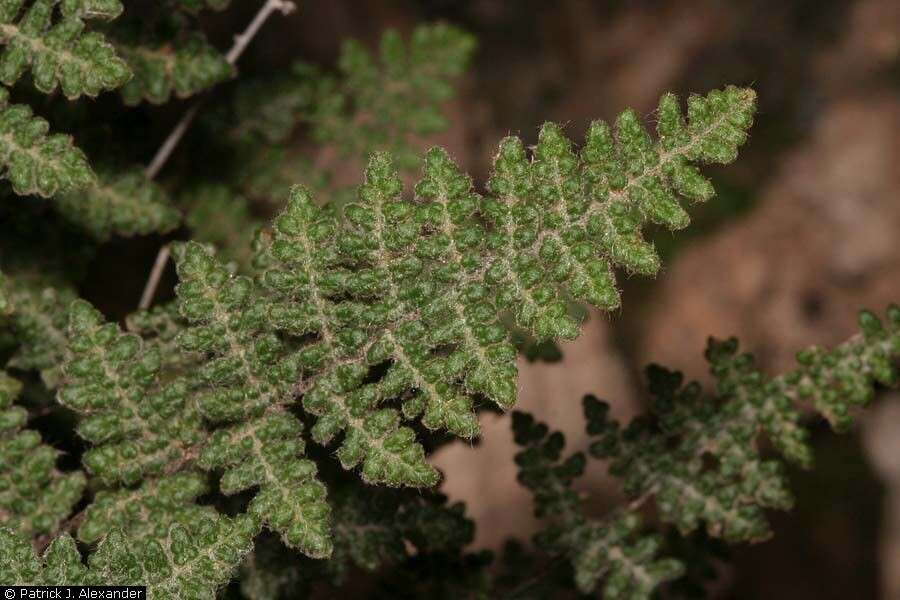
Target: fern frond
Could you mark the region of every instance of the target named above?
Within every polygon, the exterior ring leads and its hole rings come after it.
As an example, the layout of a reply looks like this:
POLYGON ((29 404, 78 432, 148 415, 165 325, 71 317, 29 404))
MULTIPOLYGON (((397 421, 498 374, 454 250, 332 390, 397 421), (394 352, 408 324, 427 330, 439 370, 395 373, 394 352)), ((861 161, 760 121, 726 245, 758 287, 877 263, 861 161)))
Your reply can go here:
POLYGON ((653 276, 660 264, 653 246, 642 238, 641 229, 650 222, 672 229, 684 228, 690 220, 677 201, 678 195, 690 201, 707 200, 713 193, 712 187, 692 163, 727 163, 735 159, 738 147, 745 142, 756 104, 753 90, 730 87, 703 97, 692 95, 688 102, 689 123, 684 122, 677 100, 670 94, 660 100, 658 115, 659 140, 654 144, 633 111, 626 111, 617 118, 615 133, 602 121, 592 123, 579 156, 556 124, 544 125, 530 161, 521 142, 514 137, 502 141, 489 187, 492 194, 485 211, 499 233, 494 244, 498 257, 486 273, 500 285, 499 304, 514 313, 517 325, 533 333, 539 339, 575 336, 578 330, 565 308, 565 298, 572 298, 609 310, 620 305, 611 269, 618 266, 630 272, 653 276))
POLYGON ((329 181, 331 170, 318 165, 314 169, 304 157, 285 152, 281 147, 300 123, 309 126, 313 139, 341 154, 364 162, 373 151, 389 151, 401 169, 413 169, 418 165, 424 146, 421 138, 445 130, 449 123, 443 112, 443 104, 454 95, 454 84, 465 71, 475 47, 474 38, 460 29, 445 24, 419 25, 405 43, 395 31, 387 31, 381 38, 381 56, 374 56, 357 41, 342 46, 338 73, 330 74, 303 63, 295 63, 289 75, 275 81, 247 82, 237 89, 230 116, 218 115, 219 124, 214 128, 227 127, 229 139, 242 149, 234 178, 245 194, 255 197, 275 197, 291 184, 299 182, 315 190, 323 189, 329 181))
POLYGON ((95 181, 95 176, 83 152, 74 146, 70 136, 56 134, 48 136, 49 124, 42 118, 33 116, 30 106, 9 104, 9 90, 0 87, 0 174, 10 180, 15 193, 21 195, 37 195, 47 198, 59 193, 72 192, 86 188, 95 181))
POLYGON ((125 83, 131 75, 126 63, 117 56, 112 45, 107 42, 102 34, 94 32, 84 33, 86 19, 113 20, 124 10, 119 0, 35 0, 26 7, 26 0, 9 0, 0 5, 0 43, 6 47, 0 54, 0 81, 6 85, 13 85, 27 70, 31 70, 35 87, 45 93, 53 92, 59 85, 67 98, 75 99, 83 95, 94 97, 104 90, 113 89, 125 83))
MULTIPOLYGON (((330 511, 314 464, 304 456, 303 426, 291 409, 301 395, 304 411, 316 417, 310 436, 323 446, 340 438, 336 456, 347 470, 359 466, 363 481, 394 486, 431 487, 440 479, 405 419, 471 439, 478 431, 475 402, 485 398, 506 409, 515 402, 515 349, 500 317, 530 303, 545 312, 517 315, 518 325, 545 324, 545 335, 578 334, 577 324, 556 313, 554 302, 573 296, 612 308, 616 294, 610 264, 622 264, 609 249, 619 242, 600 225, 615 220, 622 205, 628 209, 634 236, 649 215, 666 213, 659 206, 674 198, 669 179, 628 165, 667 163, 658 146, 635 145, 622 116, 618 139, 605 149, 595 133, 579 158, 556 126, 546 125, 532 158, 515 139, 504 141, 488 198, 475 192, 470 181, 441 149, 429 151, 414 198, 404 198, 400 178, 386 154, 376 154, 370 162, 358 201, 341 212, 319 208, 303 188, 295 188, 284 212, 257 245, 258 281, 236 275, 199 243, 180 244, 174 251, 180 282, 176 289, 182 321, 174 340, 196 366, 189 374, 160 379, 159 337, 144 350, 138 336, 122 334, 83 302, 73 304, 70 328, 69 384, 60 391, 60 401, 84 415, 78 432, 97 446, 85 453, 85 466, 105 484, 130 484, 198 469, 223 473, 220 488, 227 495, 257 487, 247 510, 280 534, 287 545, 319 558, 331 554, 330 511), (651 198, 613 195, 604 183, 616 169, 631 172, 638 187, 658 181, 662 191, 651 198)), ((690 159, 717 160, 732 157, 753 111, 753 92, 731 88, 690 102, 697 128, 704 122, 703 106, 713 113, 716 126, 699 128, 689 144, 703 146, 702 155, 678 146, 690 159)), ((661 114, 673 110, 663 99, 661 114)))
POLYGON ((89 585, 96 582, 96 578, 91 574, 82 562, 82 558, 74 540, 66 533, 53 541, 41 557, 37 557, 31 543, 25 538, 9 529, 0 527, 0 579, 7 585, 89 585))
POLYGON ((158 373, 162 364, 159 347, 132 334, 121 333, 116 325, 104 323, 101 316, 87 302, 75 301, 70 309, 69 346, 71 356, 64 366, 68 380, 59 393, 59 401, 82 415, 77 432, 94 445, 82 458, 88 471, 106 485, 145 483, 137 490, 121 490, 99 495, 88 511, 85 536, 91 539, 115 527, 139 532, 140 520, 152 523, 153 503, 162 503, 162 508, 173 508, 173 502, 185 507, 168 515, 194 510, 189 501, 197 494, 174 495, 169 501, 161 490, 174 488, 179 473, 197 488, 196 469, 223 471, 219 490, 229 495, 259 486, 247 511, 282 534, 285 543, 317 558, 331 554, 329 510, 323 485, 316 480, 316 465, 303 457, 302 424, 284 409, 278 377, 288 382, 269 361, 275 356, 270 337, 259 339, 255 357, 245 345, 253 339, 254 318, 241 303, 241 279, 231 282, 228 272, 213 263, 202 247, 192 244, 179 252, 179 270, 185 280, 179 286, 182 311, 193 325, 179 332, 177 340, 191 352, 200 352, 210 357, 195 376, 183 376, 161 383, 158 373), (272 383, 267 396, 257 402, 257 411, 231 413, 220 411, 222 403, 238 407, 244 392, 251 401, 264 392, 262 378, 272 383), (235 384, 249 374, 259 379, 243 389, 235 384), (230 335, 233 344, 223 347, 212 334, 230 335), (209 432, 201 416, 219 429, 209 432), (239 413, 245 420, 230 424, 239 413), (147 510, 135 510, 148 502, 147 510))
POLYGON ((216 248, 217 256, 229 261, 234 261, 242 271, 249 271, 253 256, 252 245, 255 230, 262 228, 263 224, 252 215, 247 201, 243 196, 234 194, 226 185, 200 185, 185 193, 180 203, 186 213, 185 222, 192 230, 192 239, 204 243, 211 244, 216 248))
POLYGON ((77 536, 80 541, 88 543, 97 542, 115 530, 130 535, 135 532, 147 532, 155 528, 168 525, 178 520, 189 520, 197 516, 200 508, 194 504, 197 498, 208 491, 207 479, 200 473, 187 471, 164 477, 148 479, 137 488, 130 488, 99 491, 85 511, 85 516, 78 529, 77 536))
POLYGON ((626 493, 632 496, 654 495, 662 518, 677 525, 682 532, 690 532, 704 522, 709 534, 733 542, 765 539, 771 534, 762 509, 789 509, 793 503, 781 462, 761 458, 755 439, 763 432, 789 462, 810 468, 813 456, 795 402, 809 401, 839 432, 847 429, 852 421, 852 408, 866 404, 873 394, 873 384, 895 385, 894 358, 900 354, 900 308, 893 306, 888 310, 889 326, 885 329, 876 316, 865 310, 859 316, 863 334, 831 350, 815 348, 798 354, 799 369, 768 381, 753 365, 752 355, 737 353, 737 340, 711 341, 707 353, 720 402, 712 405, 701 398, 697 384, 681 387, 681 376, 653 366, 649 371, 660 430, 655 431, 635 422, 617 439, 614 425, 599 418, 594 426, 601 437, 593 453, 613 457, 612 469, 623 477, 626 493), (680 440, 679 451, 661 456, 651 456, 652 449, 673 440, 680 440), (709 470, 702 465, 704 456, 715 457, 718 467, 709 470))
POLYGON ((654 145, 629 111, 620 118, 615 139, 601 122, 593 125, 582 153, 577 155, 557 125, 545 125, 531 157, 517 138, 503 140, 487 197, 482 197, 443 150, 429 150, 413 199, 404 198, 400 178, 386 154, 373 155, 357 203, 345 206, 343 219, 316 206, 307 190, 295 188, 285 211, 276 219, 271 241, 260 243, 261 280, 273 296, 267 315, 273 327, 293 336, 315 338, 297 354, 305 375, 303 407, 318 418, 311 435, 322 445, 345 433, 337 455, 347 469, 361 464, 365 481, 395 485, 434 485, 438 474, 429 469, 411 430, 401 425, 401 412, 384 404, 400 399, 405 419, 420 419, 423 425, 471 439, 479 431, 473 403, 483 397, 506 409, 515 404, 517 355, 501 317, 505 314, 540 339, 577 336, 579 328, 565 305, 574 298, 610 311, 619 304, 612 266, 651 273, 659 266, 651 245, 640 238, 641 227, 650 219, 676 228, 685 225, 686 213, 675 203, 675 192, 684 192, 683 180, 706 182, 688 161, 710 162, 732 159, 751 122, 755 96, 751 90, 729 88, 689 100, 690 125, 684 123, 668 95, 660 102, 661 140, 654 145))
POLYGON ((51 389, 55 388, 60 378, 60 368, 65 354, 67 313, 68 304, 77 297, 73 289, 63 286, 51 286, 43 278, 18 275, 6 277, 0 284, 9 304, 10 311, 7 319, 17 343, 17 349, 6 365, 18 369, 39 371, 44 382, 51 389))
MULTIPOLYGON (((376 323, 389 315, 391 298, 382 306, 367 311, 365 305, 349 302, 344 307, 331 301, 330 297, 348 291, 353 273, 340 269, 335 222, 316 206, 301 188, 293 191, 287 210, 276 220, 270 256, 276 265, 265 273, 264 282, 278 296, 268 313, 275 326, 297 336, 317 332, 322 339, 298 352, 298 362, 307 370, 320 370, 320 374, 304 396, 304 409, 320 418, 311 432, 317 443, 328 444, 340 431, 346 433, 337 455, 346 469, 362 464, 362 476, 367 482, 397 485, 431 486, 438 482, 438 474, 426 461, 411 429, 400 426, 400 413, 392 408, 377 409, 379 395, 399 393, 402 388, 389 389, 385 386, 360 388, 369 370, 369 363, 376 364, 388 356, 367 362, 362 347, 366 339, 365 323, 376 323)), ((386 264, 382 273, 362 273, 358 286, 374 285, 379 281, 391 286, 386 264)), ((366 188, 376 202, 391 202, 399 189, 399 181, 394 181, 390 194, 379 195, 376 182, 366 188)), ((359 232, 354 241, 388 234, 381 223, 377 232, 359 232)), ((402 378, 387 376, 385 382, 403 385, 402 378)), ((398 294, 400 290, 383 288, 384 292, 398 294)))
POLYGON ((26 429, 28 415, 26 409, 12 405, 21 390, 21 384, 0 370, 0 527, 11 527, 24 536, 31 537, 54 532, 69 515, 73 507, 80 499, 87 480, 81 471, 65 473, 58 470, 55 463, 59 453, 51 447, 41 443, 41 437, 38 432, 26 429))
POLYGON ((119 44, 117 48, 135 75, 120 89, 125 105, 134 106, 145 100, 153 104, 162 104, 168 101, 173 93, 179 98, 186 98, 205 90, 233 76, 235 71, 233 66, 227 62, 226 58, 208 43, 202 35, 194 34, 185 39, 156 46, 119 44))
POLYGON ((443 23, 417 26, 407 42, 394 30, 385 31, 380 41, 380 51, 376 57, 358 41, 349 41, 343 44, 338 61, 338 73, 331 75, 304 63, 295 63, 289 77, 264 84, 252 82, 239 90, 234 105, 236 126, 231 128, 231 137, 246 142, 260 141, 275 143, 283 141, 299 121, 311 126, 313 137, 320 143, 336 145, 341 152, 363 159, 376 150, 389 151, 403 168, 415 168, 420 158, 412 137, 430 135, 447 128, 448 124, 440 105, 454 96, 453 81, 464 73, 475 47, 474 37, 457 28, 443 23))
POLYGON ((161 363, 159 349, 142 341, 137 335, 121 333, 116 324, 105 323, 101 315, 84 300, 76 300, 70 305, 67 349, 69 354, 63 368, 67 380, 58 393, 59 402, 83 416, 76 431, 95 446, 84 453, 83 462, 90 473, 108 486, 120 482, 130 485, 150 476, 164 476, 171 464, 183 458, 204 436, 199 416, 187 406, 187 390, 184 382, 176 381, 158 388, 154 385, 161 363))
POLYGON ((414 168, 421 157, 412 140, 413 136, 427 136, 447 128, 447 122, 439 105, 453 96, 452 80, 463 73, 475 48, 475 40, 471 35, 444 23, 415 28, 407 44, 393 29, 385 32, 381 38, 378 56, 373 56, 360 43, 350 40, 343 45, 339 61, 339 78, 322 77, 313 70, 301 67, 316 84, 311 102, 304 117, 311 125, 314 139, 321 143, 334 144, 346 154, 363 157, 375 150, 387 151, 393 155, 399 167, 405 169, 414 168))
POLYGON ((10 530, 0 528, 0 580, 10 585, 147 585, 147 597, 153 600, 168 600, 172 598, 190 598, 214 600, 219 589, 226 584, 252 545, 253 538, 258 531, 258 525, 251 517, 243 515, 233 519, 209 512, 202 516, 177 522, 161 530, 163 535, 126 536, 116 530, 104 538, 85 566, 74 540, 67 534, 55 539, 39 559, 30 544, 10 530))
POLYGON ((537 422, 529 415, 515 411, 512 417, 516 443, 525 448, 515 456, 519 470, 519 481, 534 493, 535 515, 544 518, 551 518, 553 522, 536 537, 537 544, 550 554, 566 556, 573 565, 576 585, 584 594, 593 591, 600 578, 607 577, 603 590, 603 598, 649 598, 654 589, 664 582, 678 578, 683 572, 683 566, 676 561, 658 557, 660 540, 657 536, 638 535, 640 521, 636 514, 627 514, 610 518, 607 523, 590 519, 583 514, 580 495, 571 489, 572 481, 583 474, 586 461, 584 453, 576 453, 563 460, 560 455, 564 447, 564 438, 560 432, 549 433, 547 426, 537 422))
POLYGON ((652 413, 636 418, 624 430, 608 416, 609 406, 590 395, 583 400, 592 457, 610 460, 610 473, 620 478, 631 503, 600 520, 586 518, 581 508, 581 498, 571 488, 571 481, 582 473, 586 460, 581 452, 562 460, 563 436, 519 412, 514 415, 515 442, 525 447, 517 456, 520 482, 534 492, 536 514, 551 521, 536 541, 550 553, 567 557, 575 569, 577 586, 587 594, 604 578, 604 598, 648 598, 659 585, 680 575, 684 567, 672 559, 656 559, 661 538, 638 533, 638 512, 643 503, 653 500, 661 522, 673 525, 685 536, 703 527, 708 535, 733 543, 762 541, 772 534, 764 512, 768 509, 788 510, 794 504, 782 461, 765 456, 758 440, 763 434, 787 460, 804 467, 811 466, 812 454, 796 403, 809 401, 840 431, 850 426, 852 409, 866 404, 872 396, 875 383, 897 384, 896 358, 900 357, 900 307, 890 306, 886 328, 874 314, 864 310, 858 319, 863 333, 828 351, 818 348, 798 353, 798 369, 770 380, 754 368, 751 355, 737 353, 737 341, 710 342, 706 355, 717 383, 717 399, 706 398, 697 383, 683 385, 682 375, 652 365, 648 370, 649 388, 654 398, 652 413))
POLYGON ((161 537, 154 530, 143 536, 127 536, 115 531, 106 537, 89 559, 89 567, 99 580, 107 585, 147 585, 147 598, 155 600, 165 600, 173 598, 196 598, 200 600, 215 600, 217 593, 230 579, 242 560, 252 547, 254 537, 259 531, 259 523, 248 515, 240 515, 234 518, 225 517, 210 510, 204 516, 180 520, 170 526, 161 537))
POLYGON ((58 210, 65 218, 81 227, 99 240, 107 240, 113 235, 127 236, 144 235, 152 233, 166 233, 177 227, 181 219, 179 211, 172 206, 167 194, 162 187, 149 180, 139 169, 117 173, 102 173, 95 182, 79 192, 59 195, 54 200, 58 210))
POLYGON ((315 463, 303 458, 302 424, 284 408, 291 400, 299 376, 295 359, 284 351, 283 343, 265 329, 264 306, 254 295, 254 283, 245 277, 234 277, 199 244, 189 243, 176 252, 176 264, 181 281, 176 289, 182 315, 193 326, 179 334, 179 341, 185 350, 207 354, 209 359, 199 372, 204 384, 195 396, 198 410, 211 422, 239 422, 215 433, 200 453, 199 464, 206 469, 224 469, 222 492, 232 494, 259 485, 259 490, 248 509, 281 533, 286 544, 314 557, 329 556, 332 550, 329 528, 329 508, 325 498, 325 487, 317 480, 315 463))

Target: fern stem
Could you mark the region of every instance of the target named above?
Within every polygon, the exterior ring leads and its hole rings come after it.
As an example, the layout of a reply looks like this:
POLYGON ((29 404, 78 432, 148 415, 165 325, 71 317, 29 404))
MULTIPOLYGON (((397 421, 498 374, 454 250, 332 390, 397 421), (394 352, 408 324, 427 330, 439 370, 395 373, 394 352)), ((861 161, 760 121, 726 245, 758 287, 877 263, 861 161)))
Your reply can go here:
MULTIPOLYGON (((229 64, 234 65, 272 13, 277 11, 286 16, 296 9, 296 5, 290 0, 267 0, 257 13, 243 32, 235 36, 234 43, 226 55, 226 59, 229 64)), ((150 180, 155 179, 172 154, 197 115, 202 104, 202 99, 187 110, 163 143, 145 170, 146 177, 150 180)), ((152 302, 163 270, 169 258, 169 247, 164 245, 159 251, 141 296, 139 309, 147 309, 152 302)))
POLYGON ((143 291, 138 307, 141 311, 149 308, 165 267, 170 256, 170 248, 168 244, 164 244, 159 250, 153 266, 143 291))
POLYGON ((255 36, 264 23, 273 12, 278 11, 284 15, 288 15, 296 9, 295 4, 288 0, 267 0, 266 4, 262 7, 248 26, 242 33, 236 36, 234 44, 227 54, 225 59, 233 66, 255 36))
POLYGON ((154 179, 172 154, 196 116, 200 105, 199 103, 191 107, 182 117, 164 141, 145 170, 145 176, 150 180, 154 179))

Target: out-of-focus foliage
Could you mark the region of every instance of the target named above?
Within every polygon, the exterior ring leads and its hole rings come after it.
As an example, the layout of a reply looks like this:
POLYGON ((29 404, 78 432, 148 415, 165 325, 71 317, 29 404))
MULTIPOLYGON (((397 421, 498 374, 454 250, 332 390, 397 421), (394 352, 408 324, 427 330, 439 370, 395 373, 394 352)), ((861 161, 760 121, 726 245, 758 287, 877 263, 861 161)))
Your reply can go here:
POLYGON ((783 463, 763 453, 759 440, 764 435, 787 461, 809 469, 813 458, 796 404, 810 401, 837 431, 847 430, 852 418, 851 410, 870 401, 875 384, 895 385, 897 381, 896 359, 900 356, 900 306, 889 307, 886 326, 872 313, 864 310, 859 315, 861 334, 830 350, 815 347, 797 354, 798 369, 769 380, 754 367, 752 355, 738 353, 736 340, 710 341, 706 355, 717 383, 715 399, 704 396, 698 383, 683 384, 681 374, 656 366, 648 367, 649 390, 653 396, 652 413, 637 417, 624 429, 608 416, 609 406, 590 395, 583 400, 588 433, 591 437, 590 456, 610 461, 610 472, 620 479, 630 503, 601 520, 586 517, 581 507, 582 500, 570 485, 583 472, 587 458, 580 452, 563 459, 564 437, 522 413, 514 414, 515 441, 524 448, 515 458, 520 468, 519 480, 534 493, 536 515, 552 522, 535 540, 550 553, 563 555, 571 562, 579 589, 587 594, 601 581, 604 598, 649 598, 662 583, 680 577, 687 566, 672 558, 659 558, 662 537, 640 533, 640 507, 652 499, 661 523, 673 525, 683 537, 703 528, 707 535, 730 543, 763 541, 772 534, 764 510, 786 510, 794 506, 783 463))
POLYGON ((62 215, 100 240, 108 239, 113 234, 124 236, 145 235, 151 233, 165 233, 175 228, 181 220, 181 215, 174 207, 162 187, 146 178, 138 169, 114 174, 101 174, 97 181, 82 191, 69 193, 57 197, 56 204, 62 215))
POLYGON ((185 98, 194 95, 227 79, 234 74, 234 69, 221 54, 208 44, 201 35, 190 35, 184 40, 166 41, 158 45, 120 45, 119 50, 135 75, 120 89, 125 105, 136 105, 145 100, 154 104, 162 104, 168 102, 173 94, 179 98, 185 98))

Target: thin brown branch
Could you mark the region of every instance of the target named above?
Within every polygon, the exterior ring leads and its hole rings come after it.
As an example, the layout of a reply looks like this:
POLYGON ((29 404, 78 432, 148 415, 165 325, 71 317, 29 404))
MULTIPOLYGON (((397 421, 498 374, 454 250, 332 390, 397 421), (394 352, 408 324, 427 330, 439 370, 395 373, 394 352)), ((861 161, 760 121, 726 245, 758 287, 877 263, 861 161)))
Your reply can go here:
MULTIPOLYGON (((286 16, 296 9, 294 2, 287 0, 267 0, 243 32, 235 36, 234 43, 226 55, 226 59, 229 64, 234 65, 267 20, 276 11, 286 16)), ((145 170, 146 177, 151 180, 155 178, 167 162, 196 117, 203 102, 201 98, 185 113, 164 141, 145 170)), ((161 275, 169 256, 168 246, 163 246, 159 251, 141 297, 139 308, 146 309, 152 303, 161 275)))

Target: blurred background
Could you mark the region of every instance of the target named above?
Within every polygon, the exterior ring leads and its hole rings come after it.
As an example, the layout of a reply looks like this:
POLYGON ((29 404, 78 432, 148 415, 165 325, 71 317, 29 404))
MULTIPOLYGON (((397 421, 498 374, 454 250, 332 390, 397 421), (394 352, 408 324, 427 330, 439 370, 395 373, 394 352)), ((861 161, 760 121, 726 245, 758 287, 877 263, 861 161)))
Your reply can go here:
MULTIPOLYGON (((618 418, 626 419, 642 409, 645 397, 642 370, 651 361, 684 371, 690 379, 708 380, 702 355, 707 336, 738 336, 769 373, 789 369, 795 351, 811 344, 834 344, 853 333, 858 308, 880 309, 900 297, 900 147, 900 2, 896 0, 430 0, 299 0, 300 10, 287 18, 272 18, 240 63, 241 76, 276 73, 298 58, 327 66, 334 64, 342 41, 351 36, 372 47, 387 27, 406 32, 422 21, 445 20, 474 33, 480 43, 473 65, 448 109, 454 126, 438 139, 482 186, 499 139, 514 133, 533 143, 543 120, 559 121, 576 141, 593 118, 611 119, 630 106, 650 120, 662 92, 701 93, 727 84, 752 85, 760 95, 757 122, 738 162, 726 168, 708 170, 720 194, 709 204, 692 210, 693 226, 678 235, 658 231, 654 238, 666 265, 656 280, 624 279, 623 308, 613 315, 590 314, 585 336, 563 347, 560 362, 520 362, 520 407, 565 432, 573 449, 583 444, 580 398, 589 391, 610 402, 618 418)), ((767 543, 730 550, 730 561, 720 567, 714 594, 722 598, 900 598, 900 404, 881 395, 851 434, 839 437, 813 422, 818 464, 814 472, 792 472, 798 505, 791 514, 773 515, 776 537, 767 543)), ((443 486, 451 498, 465 500, 478 525, 476 547, 498 548, 509 535, 527 539, 534 527, 529 496, 516 484, 508 417, 484 415, 485 441, 474 446, 457 443, 441 448, 434 461, 450 475, 443 486)), ((145 271, 132 264, 152 264, 159 239, 103 251, 92 263, 82 294, 112 315, 124 314, 139 296, 145 271), (108 276, 118 271, 120 288, 109 291, 108 276)), ((215 46, 225 48, 258 8, 257 2, 241 2, 225 13, 205 15, 203 24, 215 46)), ((598 464, 582 484, 598 514, 618 502, 617 490, 598 464)), ((145 109, 148 149, 158 143, 186 106, 182 102, 160 109, 145 109)), ((203 166, 203 148, 191 148, 190 136, 174 160, 203 166)), ((347 182, 358 179, 362 166, 349 161, 339 167, 347 182)))

